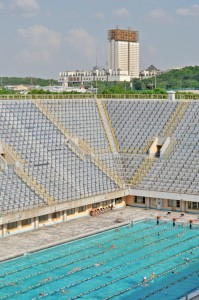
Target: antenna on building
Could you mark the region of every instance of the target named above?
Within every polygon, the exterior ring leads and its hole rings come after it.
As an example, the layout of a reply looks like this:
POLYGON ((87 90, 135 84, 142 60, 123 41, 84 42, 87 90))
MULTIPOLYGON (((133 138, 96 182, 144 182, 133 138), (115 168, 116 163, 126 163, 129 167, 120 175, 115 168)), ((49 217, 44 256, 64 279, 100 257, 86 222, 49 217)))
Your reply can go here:
POLYGON ((98 65, 97 52, 97 48, 96 51, 96 67, 98 65))

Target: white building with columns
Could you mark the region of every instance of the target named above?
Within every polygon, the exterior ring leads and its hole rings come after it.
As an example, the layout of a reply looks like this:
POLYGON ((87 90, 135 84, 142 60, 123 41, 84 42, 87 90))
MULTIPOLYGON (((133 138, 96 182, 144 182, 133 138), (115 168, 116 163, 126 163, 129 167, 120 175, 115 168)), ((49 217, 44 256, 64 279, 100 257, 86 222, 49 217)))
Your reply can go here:
POLYGON ((60 72, 58 81, 64 86, 67 87, 69 83, 74 83, 85 84, 90 82, 101 81, 108 81, 106 82, 113 81, 125 81, 130 82, 132 77, 128 75, 128 71, 124 70, 101 69, 98 67, 94 67, 93 70, 84 70, 68 71, 60 72))

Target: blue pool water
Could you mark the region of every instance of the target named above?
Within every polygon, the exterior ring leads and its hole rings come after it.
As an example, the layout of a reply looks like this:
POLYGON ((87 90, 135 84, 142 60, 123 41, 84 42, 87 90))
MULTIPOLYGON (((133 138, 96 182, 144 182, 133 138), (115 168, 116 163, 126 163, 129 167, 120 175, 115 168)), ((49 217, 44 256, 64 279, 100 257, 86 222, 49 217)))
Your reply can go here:
POLYGON ((99 234, 71 242, 5 262, 0 264, 0 299, 28 300, 33 299, 118 299, 150 299, 155 300, 162 299, 178 299, 190 291, 199 288, 199 227, 192 228, 179 226, 173 227, 171 223, 163 223, 156 225, 155 221, 147 221, 125 226, 99 234), (142 282, 144 277, 147 277, 147 283, 142 282), (154 279, 150 276, 155 273, 154 279))

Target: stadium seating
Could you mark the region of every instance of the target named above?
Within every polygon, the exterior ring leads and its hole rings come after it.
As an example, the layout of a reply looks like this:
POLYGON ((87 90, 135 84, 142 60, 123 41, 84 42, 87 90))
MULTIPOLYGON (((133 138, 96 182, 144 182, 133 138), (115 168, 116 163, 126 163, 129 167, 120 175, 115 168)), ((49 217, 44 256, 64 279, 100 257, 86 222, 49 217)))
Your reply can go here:
MULTIPOLYGON (((127 188, 131 187, 141 190, 162 191, 174 193, 199 194, 199 101, 195 100, 189 102, 162 100, 132 100, 108 99, 104 102, 109 125, 119 146, 119 153, 111 153, 110 145, 95 99, 64 99, 62 100, 42 100, 42 104, 67 130, 74 137, 82 140, 92 148, 92 155, 85 155, 81 158, 70 148, 66 138, 56 125, 42 111, 32 100, 15 101, 15 100, 0 101, 0 146, 7 148, 20 163, 20 167, 27 176, 35 182, 57 203, 61 203, 120 190, 121 187, 111 174, 116 174, 127 188), (169 137, 171 141, 170 145, 163 155, 153 160, 149 159, 149 148, 156 137, 165 138, 169 137)), ((48 203, 31 185, 24 181, 17 171, 17 166, 10 168, 1 164, 0 173, 0 202, 1 212, 19 211, 47 205, 48 203)))
POLYGON ((179 102, 158 101, 148 100, 135 100, 137 101, 119 100, 117 99, 113 101, 107 100, 105 101, 111 122, 118 142, 121 149, 127 149, 141 153, 145 153, 144 146, 149 142, 150 138, 156 137, 161 133, 171 117, 179 102))
POLYGON ((192 101, 194 102, 189 103, 189 106, 184 116, 179 123, 174 132, 171 138, 176 140, 175 145, 172 151, 167 159, 163 158, 156 161, 151 169, 139 186, 139 188, 144 189, 149 189, 153 190, 174 192, 178 193, 197 194, 199 193, 199 146, 198 140, 199 128, 199 103, 192 101))
MULTIPOLYGON (((40 186, 44 187, 45 191, 57 201, 58 203, 74 199, 84 198, 90 196, 114 190, 117 190, 118 186, 97 166, 92 162, 90 156, 82 160, 69 149, 63 135, 57 129, 42 113, 31 101, 3 101, 0 103, 1 111, 0 109, 1 124, 0 131, 1 143, 10 146, 22 159, 25 162, 23 168, 28 175, 35 180, 40 186)), ((25 192, 21 197, 25 201, 26 196, 25 192)), ((8 188, 7 193, 13 192, 8 188)), ((13 176, 17 176, 15 173, 13 176)))
POLYGON ((96 150, 109 150, 109 145, 102 123, 102 121, 98 112, 95 100, 90 99, 86 100, 78 100, 70 99, 66 101, 62 100, 59 101, 55 100, 42 101, 42 103, 50 112, 54 114, 57 118, 68 130, 71 134, 78 137, 83 139, 86 143, 96 150))
POLYGON ((29 209, 39 207, 46 205, 46 203, 41 199, 31 190, 29 186, 28 186, 14 173, 13 169, 9 169, 5 170, 5 171, 1 169, 0 172, 0 210, 2 213, 10 211, 12 212, 15 211, 29 209))

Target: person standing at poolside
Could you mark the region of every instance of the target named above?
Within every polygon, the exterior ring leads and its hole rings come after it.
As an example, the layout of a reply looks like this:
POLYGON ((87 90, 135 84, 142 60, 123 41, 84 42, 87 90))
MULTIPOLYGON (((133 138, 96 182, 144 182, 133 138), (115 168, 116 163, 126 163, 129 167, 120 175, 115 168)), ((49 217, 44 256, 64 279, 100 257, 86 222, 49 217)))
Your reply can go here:
POLYGON ((194 221, 190 220, 189 224, 190 222, 189 228, 192 229, 192 222, 194 221))

